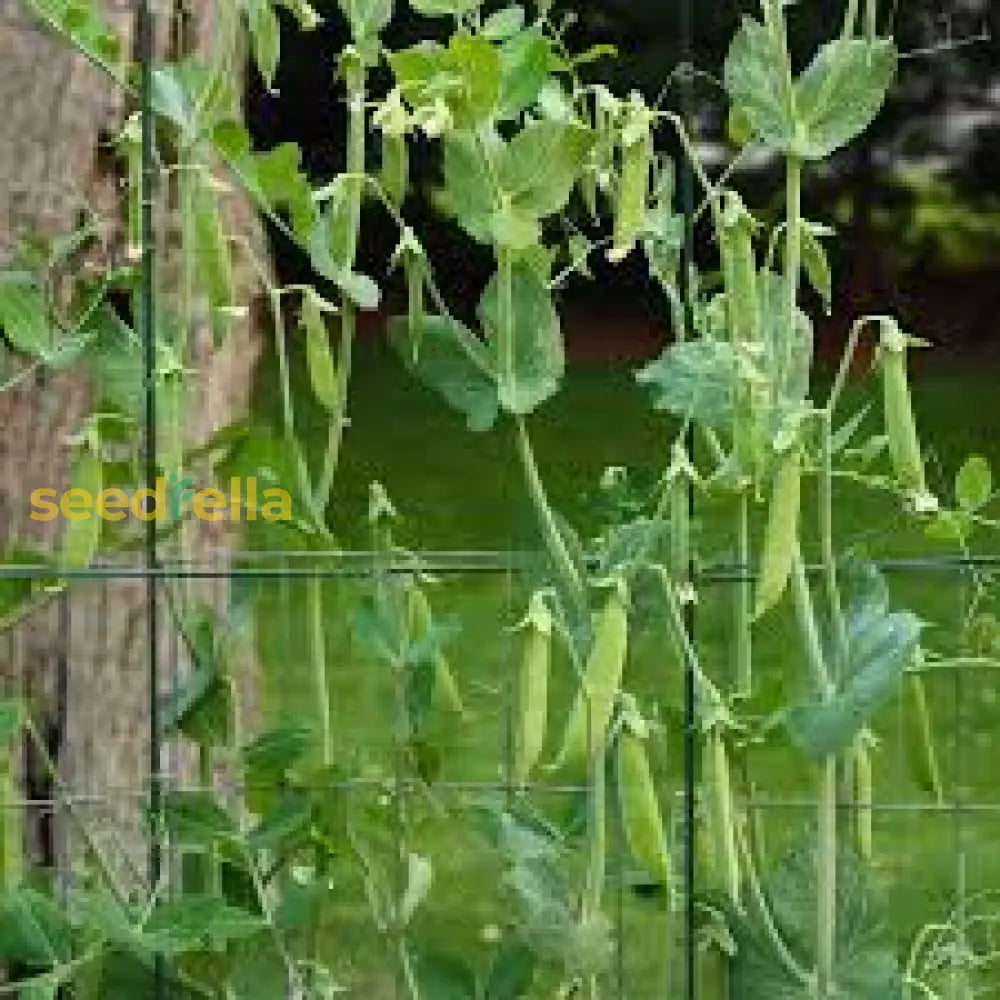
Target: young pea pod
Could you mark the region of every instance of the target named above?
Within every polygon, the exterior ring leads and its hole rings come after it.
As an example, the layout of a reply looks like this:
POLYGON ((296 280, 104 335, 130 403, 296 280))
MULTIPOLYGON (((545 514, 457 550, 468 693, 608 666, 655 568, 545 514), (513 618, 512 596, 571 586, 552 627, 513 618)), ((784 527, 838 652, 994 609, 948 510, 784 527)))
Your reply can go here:
POLYGON ((777 603, 784 593, 791 571, 798 536, 801 490, 801 451, 797 445, 792 447, 781 457, 775 473, 757 585, 755 607, 755 618, 759 618, 777 603))
POLYGON ((728 754, 723 734, 719 727, 713 727, 707 737, 704 768, 708 794, 707 808, 711 847, 721 889, 729 901, 736 909, 740 909, 740 869, 736 841, 735 819, 728 754))
MULTIPOLYGON (((464 717, 465 711, 459 690, 449 665, 443 654, 439 650, 434 653, 434 697, 442 707, 464 717)), ((418 642, 428 635, 432 626, 432 612, 425 593, 420 587, 414 584, 408 588, 407 601, 409 635, 412 641, 418 642)))
POLYGON ((726 192, 721 220, 723 264, 732 335, 738 341, 745 343, 755 343, 759 340, 760 322, 760 307, 756 256, 753 247, 753 235, 756 224, 737 193, 726 192))
POLYGON ((74 512, 73 517, 67 521, 63 535, 60 567, 67 570, 81 570, 89 568, 98 550, 101 531, 101 520, 95 508, 97 498, 103 490, 103 466, 100 458, 90 445, 85 445, 74 461, 71 479, 71 489, 78 496, 87 498, 89 510, 74 512))
POLYGON ((626 725, 619 736, 617 750, 618 786, 621 815, 626 841, 631 853, 660 884, 669 884, 671 871, 670 860, 662 817, 643 739, 626 725))
POLYGON ((621 138, 621 169, 616 197, 613 245, 607 256, 609 260, 616 263, 625 259, 633 248, 642 231, 645 220, 654 152, 650 112, 638 95, 633 95, 626 109, 626 119, 621 138))
POLYGON ((856 838, 858 855, 866 863, 871 862, 873 855, 873 779, 871 753, 868 737, 862 733, 855 742, 853 756, 856 816, 856 838))
POLYGON ((3 812, 0 822, 0 889, 8 893, 14 891, 21 882, 24 866, 24 855, 22 815, 14 772, 13 754, 11 748, 3 747, 0 756, 0 808, 3 812))
POLYGON ((193 209, 193 222, 198 280, 204 292, 215 321, 220 310, 232 307, 236 299, 231 252, 218 204, 217 185, 207 171, 200 171, 194 176, 193 209))
POLYGON ((310 381, 316 398, 328 412, 337 413, 341 398, 340 379, 330 346, 328 330, 324 322, 319 300, 311 289, 306 292, 302 303, 300 321, 301 328, 305 336, 307 365, 310 381))
POLYGON ((621 578, 615 580, 595 622, 593 645, 584 672, 581 688, 577 693, 565 728, 562 746, 552 768, 556 769, 569 765, 586 765, 591 751, 604 745, 616 697, 622 680, 627 654, 628 616, 627 612, 628 586, 621 578))
POLYGON ((926 474, 917 431, 908 381, 906 359, 907 337, 893 321, 884 321, 881 328, 880 359, 884 400, 884 419, 893 469, 901 485, 911 493, 918 496, 927 496, 926 474))
POLYGON ((418 363, 424 323, 425 302, 424 293, 424 284, 427 271, 427 262, 422 251, 411 250, 403 253, 403 264, 407 286, 408 311, 407 318, 413 362, 418 363))
POLYGON ((382 158, 380 180, 383 188, 391 203, 398 208, 402 205, 409 182, 409 155, 405 136, 383 131, 381 140, 382 158))
POLYGON ((513 779, 518 786, 524 787, 541 755, 545 740, 548 703, 548 687, 551 661, 552 617, 543 594, 537 593, 531 597, 528 613, 522 625, 524 635, 522 655, 518 678, 517 718, 514 739, 514 770, 513 779))
MULTIPOLYGON (((903 721, 908 759, 912 774, 918 786, 939 803, 943 802, 944 796, 930 713, 924 681, 919 673, 907 672, 904 681, 904 716, 903 721)), ((922 657, 922 652, 918 650, 918 659, 922 657)))

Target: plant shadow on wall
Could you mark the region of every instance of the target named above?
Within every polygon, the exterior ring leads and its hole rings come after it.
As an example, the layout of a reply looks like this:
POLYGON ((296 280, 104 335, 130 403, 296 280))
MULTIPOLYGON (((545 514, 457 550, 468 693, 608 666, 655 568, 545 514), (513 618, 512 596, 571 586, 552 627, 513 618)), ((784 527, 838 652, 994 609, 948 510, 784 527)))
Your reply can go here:
MULTIPOLYGON (((804 192, 822 165, 876 122, 899 68, 888 10, 848 0, 821 45, 798 52, 795 5, 769 0, 737 22, 721 68, 735 157, 762 150, 781 161, 780 214, 764 219, 722 173, 704 165, 684 121, 666 105, 583 78, 615 53, 572 46, 547 4, 482 11, 472 0, 410 0, 436 28, 393 37, 389 0, 347 2, 336 64, 297 69, 324 98, 342 160, 323 168, 289 142, 256 149, 229 87, 236 35, 212 63, 157 66, 153 94, 166 170, 178 175, 192 275, 187 304, 222 322, 232 311, 230 243, 217 211, 218 175, 244 189, 298 258, 294 280, 260 273, 271 324, 269 406, 208 445, 221 484, 262 474, 288 490, 290 519, 244 518, 244 562, 279 572, 235 577, 227 616, 166 586, 173 624, 193 667, 162 707, 163 733, 198 758, 199 788, 168 788, 152 823, 176 860, 170 885, 122 887, 95 841, 63 907, 54 880, 24 868, 16 810, 5 811, 0 946, 26 991, 112 998, 152 994, 161 976, 173 997, 246 998, 355 996, 479 1000, 691 996, 685 957, 693 958, 699 997, 888 1000, 975 995, 996 987, 991 842, 926 833, 964 797, 961 748, 941 747, 942 714, 958 670, 993 671, 1000 642, 991 575, 968 557, 994 537, 991 463, 979 455, 940 469, 919 435, 907 371, 918 341, 889 313, 855 317, 841 362, 829 380, 814 378, 815 335, 806 287, 823 299, 833 293, 823 227, 804 213, 804 192), (363 318, 388 303, 394 361, 475 442, 518 471, 539 541, 503 588, 460 576, 449 585, 419 552, 420 522, 407 526, 407 497, 376 482, 366 486, 360 580, 342 580, 328 515, 341 499, 363 318), (565 283, 637 263, 672 323, 673 342, 634 376, 655 415, 657 473, 647 484, 616 464, 599 479, 600 518, 589 524, 557 510, 532 441, 561 394, 567 363, 560 306, 565 283), (913 587, 874 558, 894 551, 945 556, 966 583, 955 627, 954 594, 913 587), (697 754, 696 884, 684 886, 683 749, 697 754), (260 670, 261 727, 248 732, 240 706, 240 650, 251 644, 260 670), (699 254, 689 257, 677 177, 694 172, 699 254), (881 905, 883 883, 918 883, 932 897, 913 912, 881 905), (896 527, 889 543, 846 522, 850 509, 896 527), (872 381, 849 385, 853 357, 867 343, 876 361, 872 381), (884 823, 879 806, 892 789, 906 789, 906 805, 884 823), (685 679, 695 690, 695 731, 682 735, 685 679), (426 168, 434 191, 410 192, 426 168), (696 936, 684 940, 690 903, 696 936)), ((29 0, 32 11, 130 90, 136 78, 94 8, 67 0, 29 0)), ((23 354, 51 361, 30 333, 52 317, 41 289, 48 259, 28 256, 0 292, 3 329, 23 354)), ((279 79, 283 16, 321 31, 305 0, 226 5, 269 85, 279 79)), ((139 436, 123 407, 91 418, 77 439, 74 486, 96 497, 109 479, 109 432, 139 436)), ((47 585, 62 587, 109 545, 100 518, 69 521, 47 585)), ((182 352, 164 350, 160 368, 169 419, 184 419, 173 390, 190 376, 182 352)), ((192 463, 168 419, 160 470, 169 477, 192 463)), ((20 703, 4 703, 0 731, 10 741, 34 727, 20 703)), ((125 185, 126 219, 140 192, 125 185)))

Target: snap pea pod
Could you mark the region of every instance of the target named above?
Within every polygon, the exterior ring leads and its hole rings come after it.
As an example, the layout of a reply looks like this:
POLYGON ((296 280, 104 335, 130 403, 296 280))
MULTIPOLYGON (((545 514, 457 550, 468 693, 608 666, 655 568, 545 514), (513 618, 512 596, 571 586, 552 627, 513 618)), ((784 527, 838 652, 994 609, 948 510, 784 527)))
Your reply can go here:
POLYGON ((755 603, 755 618, 760 618, 780 600, 786 588, 791 571, 797 544, 801 496, 801 450, 794 445, 782 456, 775 472, 758 579, 755 603))
POLYGON ((617 750, 618 781, 619 801, 626 841, 632 854, 659 883, 666 884, 670 881, 671 865, 661 812, 643 739, 626 725, 619 736, 617 750))
POLYGON ((545 742, 548 705, 548 687, 550 670, 552 635, 552 617, 542 593, 536 592, 531 599, 528 612, 522 627, 524 634, 522 654, 518 677, 517 721, 514 742, 514 782, 520 786, 526 784, 533 769, 540 757, 545 742))
MULTIPOLYGON (((437 650, 433 656, 434 679, 434 696, 441 706, 464 717, 465 710, 459 689, 447 660, 441 651, 437 650)), ((422 588, 414 584, 408 588, 407 596, 409 633, 411 641, 418 642, 427 637, 432 626, 433 618, 429 602, 422 588)))

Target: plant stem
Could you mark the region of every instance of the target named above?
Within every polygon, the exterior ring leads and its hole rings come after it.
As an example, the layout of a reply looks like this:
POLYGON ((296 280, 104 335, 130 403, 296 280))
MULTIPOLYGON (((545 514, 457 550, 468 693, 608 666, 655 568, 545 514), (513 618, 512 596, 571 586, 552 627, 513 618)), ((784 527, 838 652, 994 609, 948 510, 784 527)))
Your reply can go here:
POLYGON ((749 573, 750 563, 749 486, 740 491, 737 518, 737 561, 743 575, 736 589, 735 614, 736 643, 735 652, 736 697, 749 698, 752 694, 753 683, 752 670, 752 636, 751 632, 752 614, 751 600, 752 584, 749 573))
POLYGON ((328 675, 323 610, 323 579, 318 576, 310 576, 307 581, 307 590, 310 614, 310 652, 313 668, 315 691, 318 705, 323 764, 327 766, 333 763, 333 750, 331 708, 331 698, 328 675))
MULTIPOLYGON (((345 56, 345 74, 349 115, 347 139, 348 211, 348 248, 345 264, 347 270, 352 271, 355 265, 360 234, 362 194, 365 186, 366 168, 365 146, 366 140, 366 67, 358 52, 354 51, 345 56)), ((322 473, 314 501, 322 520, 328 506, 339 461, 345 428, 348 396, 353 360, 353 348, 357 326, 357 306, 345 296, 341 304, 341 340, 338 361, 338 405, 331 418, 328 440, 322 473)))

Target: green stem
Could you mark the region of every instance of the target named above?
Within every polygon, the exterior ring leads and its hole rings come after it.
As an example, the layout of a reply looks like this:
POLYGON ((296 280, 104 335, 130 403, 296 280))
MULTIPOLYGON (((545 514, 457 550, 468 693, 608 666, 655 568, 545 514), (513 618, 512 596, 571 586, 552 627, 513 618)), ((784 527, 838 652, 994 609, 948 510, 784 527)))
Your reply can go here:
POLYGON ((801 219, 802 163, 797 157, 789 156, 786 162, 786 206, 787 250, 785 282, 786 298, 784 303, 786 336, 779 384, 776 388, 779 393, 790 371, 796 322, 802 254, 801 219))
POLYGON ((749 487, 740 491, 737 519, 738 536, 737 545, 737 561, 743 576, 736 590, 735 613, 736 644, 735 653, 736 696, 748 699, 752 694, 753 685, 752 668, 752 636, 751 632, 752 616, 752 581, 749 574, 750 556, 749 499, 749 487))
POLYGON ((310 576, 307 581, 307 590, 310 614, 310 652, 313 668, 315 691, 319 711, 322 754, 324 766, 330 766, 333 762, 334 751, 332 736, 331 701, 327 663, 323 609, 323 582, 320 577, 310 576))
MULTIPOLYGON (((355 50, 345 55, 345 71, 349 115, 347 139, 348 213, 346 268, 351 271, 355 266, 360 235, 362 196, 365 185, 366 171, 365 145, 366 141, 366 65, 355 50)), ((344 296, 341 306, 341 341, 338 362, 338 405, 331 417, 328 440, 321 477, 314 499, 315 506, 322 520, 329 503, 339 462, 347 420, 346 414, 353 359, 353 348, 357 326, 357 306, 344 296)))

